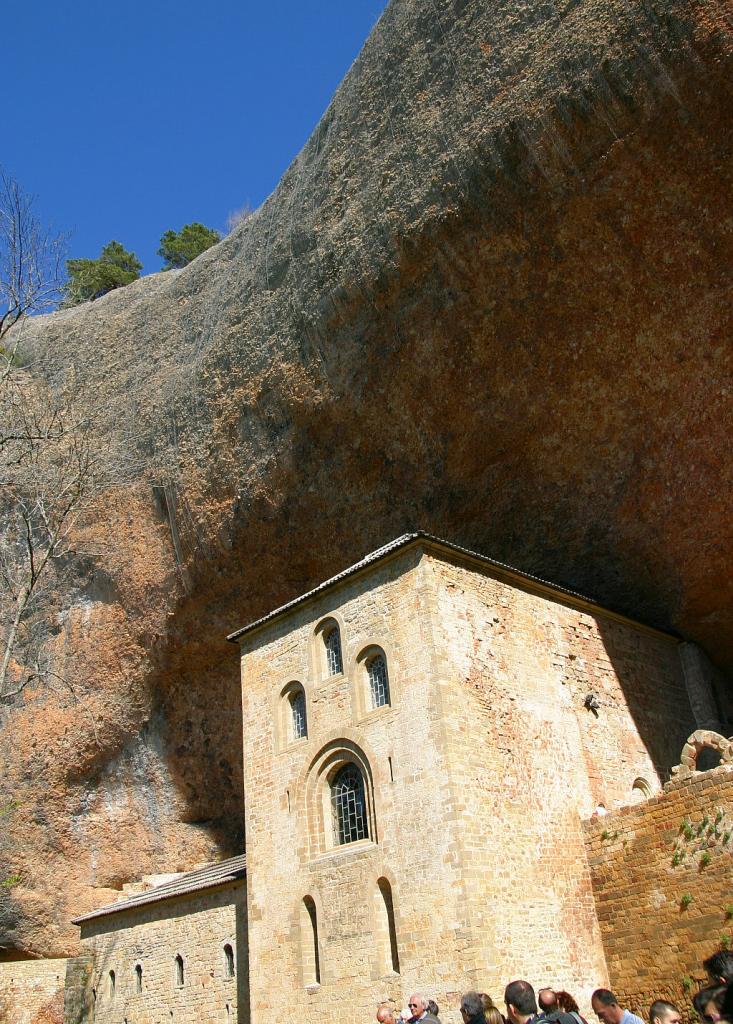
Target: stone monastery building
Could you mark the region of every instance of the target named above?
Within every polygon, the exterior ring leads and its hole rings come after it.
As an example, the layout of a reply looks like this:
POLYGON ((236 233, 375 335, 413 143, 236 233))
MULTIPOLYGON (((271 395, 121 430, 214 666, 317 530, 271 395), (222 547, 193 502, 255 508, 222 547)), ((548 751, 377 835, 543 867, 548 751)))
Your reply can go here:
MULTIPOLYGON (((707 775, 730 794, 731 768, 696 774, 694 758, 671 785, 680 796, 661 792, 691 732, 718 727, 714 694, 704 657, 691 644, 602 608, 580 596, 424 534, 402 536, 325 583, 228 637, 241 645, 247 860, 240 858, 185 875, 79 919, 85 955, 72 962, 67 976, 66 1021, 136 1024, 338 1019, 346 1024, 372 1021, 377 1001, 392 998, 399 1008, 416 987, 437 999, 444 1020, 452 1021, 461 991, 476 987, 500 1000, 506 981, 519 977, 570 989, 586 1009, 591 989, 610 980, 631 998, 644 996, 624 981, 629 949, 613 946, 627 889, 604 902, 603 887, 636 869, 620 862, 631 847, 620 835, 641 836, 649 807, 658 815, 707 775)), ((667 902, 676 928, 678 878, 665 897, 664 880, 656 882, 656 909, 630 908, 625 927, 638 948, 644 945, 632 929, 667 902)), ((669 855, 656 839, 644 867, 668 873, 669 855)), ((679 810, 675 804, 668 835, 676 836, 679 810)))

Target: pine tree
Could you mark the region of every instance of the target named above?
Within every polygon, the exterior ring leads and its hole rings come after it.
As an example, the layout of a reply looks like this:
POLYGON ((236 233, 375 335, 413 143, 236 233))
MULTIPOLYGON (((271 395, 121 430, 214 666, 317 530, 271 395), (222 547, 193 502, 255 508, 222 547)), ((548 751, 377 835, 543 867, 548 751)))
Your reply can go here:
POLYGON ((112 290, 126 285, 139 278, 142 265, 133 252, 127 252, 120 243, 113 240, 104 247, 98 259, 76 259, 68 260, 66 265, 69 279, 65 287, 65 297, 63 305, 67 307, 93 300, 112 290))
POLYGON ((220 241, 221 237, 218 232, 198 222, 194 222, 183 227, 179 232, 167 231, 161 238, 161 244, 157 252, 164 260, 163 270, 179 269, 185 266, 210 247, 220 241))

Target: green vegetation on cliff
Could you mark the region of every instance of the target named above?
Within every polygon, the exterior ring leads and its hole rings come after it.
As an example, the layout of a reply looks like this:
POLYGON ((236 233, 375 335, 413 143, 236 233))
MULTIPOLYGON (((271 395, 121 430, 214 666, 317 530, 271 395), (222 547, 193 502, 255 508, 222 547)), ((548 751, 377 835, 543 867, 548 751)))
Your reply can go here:
POLYGON ((142 265, 133 252, 129 252, 118 242, 113 240, 104 247, 98 259, 73 259, 66 262, 69 279, 65 287, 65 297, 62 306, 69 307, 98 298, 110 291, 126 285, 139 278, 142 265))
POLYGON ((218 232, 198 222, 194 222, 185 226, 178 232, 168 230, 161 238, 161 244, 157 252, 164 260, 163 270, 182 268, 221 239, 218 232))

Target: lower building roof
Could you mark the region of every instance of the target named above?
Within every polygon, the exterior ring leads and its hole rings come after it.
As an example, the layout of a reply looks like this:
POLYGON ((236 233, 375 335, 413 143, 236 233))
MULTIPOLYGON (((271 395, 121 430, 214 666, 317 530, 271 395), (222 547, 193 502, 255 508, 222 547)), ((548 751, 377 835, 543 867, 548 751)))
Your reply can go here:
POLYGON ((246 874, 246 855, 241 855, 179 875, 173 880, 73 919, 71 923, 80 924, 99 918, 140 907, 149 904, 190 894, 244 878, 246 874))

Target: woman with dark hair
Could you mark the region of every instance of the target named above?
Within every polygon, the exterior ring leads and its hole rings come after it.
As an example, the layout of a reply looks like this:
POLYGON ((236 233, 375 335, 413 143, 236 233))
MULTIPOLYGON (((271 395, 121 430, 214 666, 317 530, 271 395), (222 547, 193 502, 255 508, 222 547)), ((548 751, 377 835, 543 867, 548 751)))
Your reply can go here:
POLYGON ((700 1019, 708 1024, 716 1024, 723 1016, 723 1008, 728 985, 714 985, 705 987, 695 994, 692 999, 693 1006, 700 1019))
POLYGON ((574 998, 567 991, 561 990, 556 993, 556 999, 559 1006, 562 1011, 574 1017, 578 1024, 587 1024, 587 1021, 580 1015, 578 1005, 574 998))

